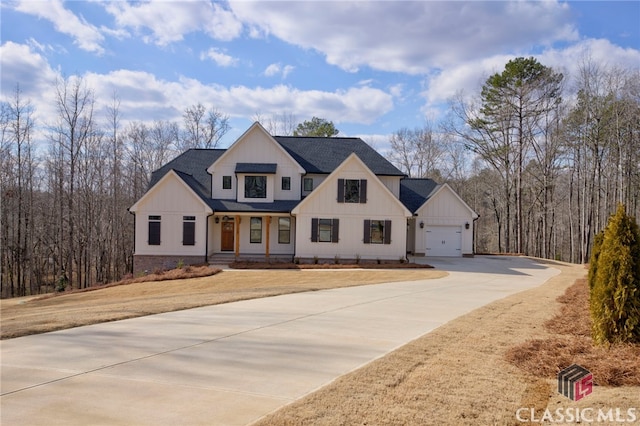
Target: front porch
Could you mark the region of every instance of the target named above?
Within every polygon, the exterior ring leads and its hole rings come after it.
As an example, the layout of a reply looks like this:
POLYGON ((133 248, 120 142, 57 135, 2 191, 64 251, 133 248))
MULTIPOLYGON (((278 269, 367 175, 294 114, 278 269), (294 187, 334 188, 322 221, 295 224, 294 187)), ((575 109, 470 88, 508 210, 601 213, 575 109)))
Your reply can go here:
POLYGON ((210 263, 227 263, 238 260, 265 261, 292 261, 295 250, 295 218, 288 213, 274 212, 219 212, 209 217, 207 257, 210 263))

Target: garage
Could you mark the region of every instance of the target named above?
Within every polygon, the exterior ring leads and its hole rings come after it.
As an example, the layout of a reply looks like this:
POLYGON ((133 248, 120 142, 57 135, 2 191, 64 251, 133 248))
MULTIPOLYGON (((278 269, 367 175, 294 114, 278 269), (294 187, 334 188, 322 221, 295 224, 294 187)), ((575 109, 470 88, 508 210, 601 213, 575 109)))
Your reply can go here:
POLYGON ((426 226, 425 238, 426 256, 439 257, 462 257, 462 228, 459 226, 426 226))

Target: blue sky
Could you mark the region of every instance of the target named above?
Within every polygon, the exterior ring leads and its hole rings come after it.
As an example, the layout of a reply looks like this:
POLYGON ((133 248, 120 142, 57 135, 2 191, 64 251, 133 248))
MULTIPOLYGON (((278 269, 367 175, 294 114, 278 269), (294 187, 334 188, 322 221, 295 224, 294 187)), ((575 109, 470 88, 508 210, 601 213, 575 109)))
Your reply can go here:
POLYGON ((246 130, 258 115, 267 118, 282 114, 293 115, 297 123, 315 116, 333 121, 343 136, 361 136, 376 147, 383 147, 390 134, 403 127, 421 127, 427 119, 437 122, 446 112, 446 101, 457 93, 475 94, 489 74, 501 71, 508 60, 518 56, 535 56, 540 62, 565 73, 570 78, 587 54, 598 63, 630 69, 640 68, 640 1, 527 2, 431 1, 406 2, 384 1, 335 1, 257 2, 161 1, 145 2, 105 1, 21 1, 3 0, 1 4, 1 99, 10 98, 17 83, 36 109, 38 122, 44 127, 56 117, 52 100, 55 77, 81 75, 95 91, 98 115, 116 92, 121 101, 122 127, 129 121, 180 120, 185 108, 200 102, 229 116, 232 129, 222 142, 225 147, 246 130))

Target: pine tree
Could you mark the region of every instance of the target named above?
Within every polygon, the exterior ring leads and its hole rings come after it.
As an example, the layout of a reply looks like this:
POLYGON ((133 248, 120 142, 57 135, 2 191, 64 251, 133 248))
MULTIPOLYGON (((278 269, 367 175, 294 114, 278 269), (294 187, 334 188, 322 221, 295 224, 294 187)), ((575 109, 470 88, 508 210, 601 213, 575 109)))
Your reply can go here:
POLYGON ((640 233, 634 218, 627 215, 624 206, 620 205, 615 215, 611 217, 605 230, 599 252, 595 262, 596 269, 590 294, 590 304, 593 323, 593 336, 595 341, 600 344, 625 342, 640 343, 640 233))

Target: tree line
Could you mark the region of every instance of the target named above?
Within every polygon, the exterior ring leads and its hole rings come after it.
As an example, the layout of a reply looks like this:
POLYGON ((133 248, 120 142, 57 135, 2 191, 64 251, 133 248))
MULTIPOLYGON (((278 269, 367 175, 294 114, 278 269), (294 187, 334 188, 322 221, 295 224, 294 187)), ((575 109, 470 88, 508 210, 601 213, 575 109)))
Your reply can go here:
POLYGON ((147 190, 151 173, 179 153, 190 148, 214 148, 229 130, 229 118, 212 107, 196 104, 184 109, 182 122, 156 121, 149 123, 134 121, 123 127, 119 98, 115 94, 98 114, 94 92, 82 78, 59 78, 54 87, 56 116, 46 123, 35 123, 35 110, 17 85, 11 100, 0 105, 0 190, 2 197, 0 208, 0 273, 2 297, 20 296, 68 288, 82 288, 119 279, 131 271, 133 262, 133 218, 126 210, 147 190))
MULTIPOLYGON (((589 260, 594 237, 603 227, 618 203, 625 204, 630 215, 640 217, 640 70, 611 68, 585 59, 572 87, 567 87, 567 76, 530 58, 515 58, 506 64, 504 70, 489 77, 475 97, 458 96, 452 99, 447 117, 437 123, 426 121, 421 128, 396 130, 390 137, 387 157, 410 177, 427 177, 450 184, 480 216, 474 229, 475 252, 513 252, 578 263, 589 260)), ((17 85, 10 101, 0 103, 0 273, 2 297, 20 296, 69 287, 82 288, 119 279, 133 269, 133 217, 126 211, 147 189, 151 172, 188 148, 214 148, 229 130, 229 117, 214 108, 197 103, 183 110, 182 121, 129 122, 126 126, 117 93, 98 111, 94 92, 80 77, 60 78, 54 85, 56 115, 47 123, 34 122, 35 110, 17 85)), ((333 136, 340 133, 331 122, 316 117, 298 124, 292 113, 269 117, 255 116, 270 133, 282 135, 333 136)))
POLYGON ((503 71, 490 76, 483 85, 480 93, 470 99, 461 95, 451 100, 448 117, 436 125, 428 122, 421 128, 399 130, 392 135, 389 158, 410 176, 434 178, 438 182, 448 182, 480 216, 475 229, 475 252, 511 252, 578 263, 588 263, 595 235, 602 230, 619 203, 624 205, 631 216, 640 217, 640 73, 638 69, 623 69, 604 66, 587 59, 582 63, 571 87, 567 87, 566 76, 532 58, 515 58, 507 63, 503 71))

